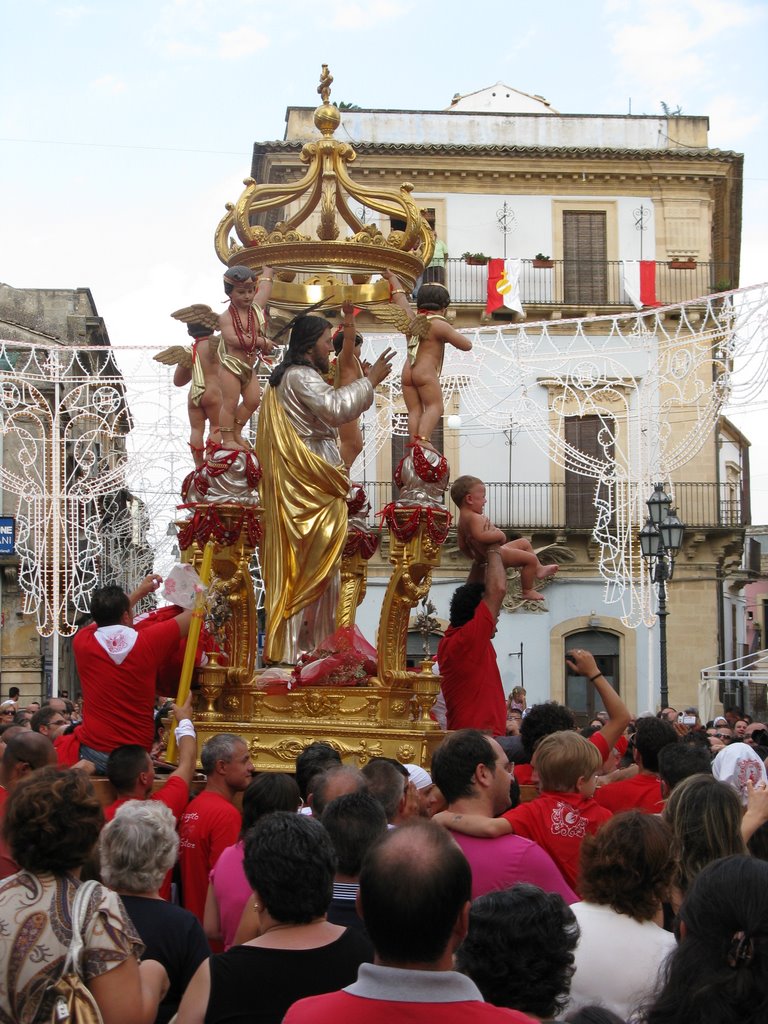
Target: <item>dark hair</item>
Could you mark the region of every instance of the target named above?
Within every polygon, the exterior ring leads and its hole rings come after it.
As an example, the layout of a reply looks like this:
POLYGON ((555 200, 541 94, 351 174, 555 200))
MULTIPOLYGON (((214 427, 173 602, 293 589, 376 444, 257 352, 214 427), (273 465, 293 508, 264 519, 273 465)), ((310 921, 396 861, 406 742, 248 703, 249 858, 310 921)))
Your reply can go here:
POLYGON ((12 686, 9 688, 8 695, 9 699, 14 699, 18 698, 20 694, 20 690, 18 686, 12 686))
POLYGON ((471 870, 465 857, 446 829, 432 822, 418 820, 387 832, 368 852, 360 874, 359 891, 363 919, 377 954, 384 962, 392 964, 434 963, 444 954, 459 915, 471 896, 471 870))
POLYGON ((579 937, 579 929, 574 913, 559 894, 545 892, 534 885, 519 882, 513 888, 488 893, 473 901, 467 937, 456 953, 456 968, 471 978, 479 988, 486 1002, 543 1018, 553 1018, 566 1004, 574 971, 574 953, 579 937))
POLYGON ((309 784, 309 795, 311 799, 312 813, 314 817, 320 818, 329 802, 336 797, 346 793, 356 792, 366 788, 366 778, 360 770, 350 765, 341 765, 332 766, 314 776, 309 784))
POLYGON ((140 774, 149 770, 151 763, 149 755, 143 746, 135 744, 128 744, 116 748, 109 754, 106 772, 108 778, 119 794, 131 791, 134 787, 140 774))
MULTIPOLYGON (((335 352, 337 356, 340 354, 343 344, 344 338, 344 327, 340 327, 332 334, 332 341, 335 352)), ((361 334, 355 332, 355 346, 362 345, 364 340, 361 334)))
POLYGON ((39 732, 41 727, 49 727, 53 718, 63 713, 47 705, 45 705, 33 714, 30 723, 32 731, 39 732))
POLYGON ((553 701, 549 701, 532 706, 523 718, 520 730, 520 737, 525 752, 530 760, 537 744, 542 738, 555 732, 572 731, 575 723, 572 712, 565 706, 553 701))
POLYGON ((330 837, 320 823, 308 816, 277 810, 261 818, 246 835, 243 865, 247 880, 275 921, 294 924, 306 923, 326 913, 331 898, 333 879, 338 863, 330 837))
POLYGON ((647 814, 638 810, 630 810, 616 815, 604 823, 595 835, 586 835, 580 848, 580 879, 578 889, 583 899, 593 903, 609 906, 617 913, 626 915, 640 922, 652 919, 668 893, 676 865, 675 846, 671 829, 659 816, 647 814))
POLYGON ((668 787, 670 791, 684 779, 696 774, 711 774, 711 757, 707 748, 698 743, 680 742, 669 744, 660 750, 658 756, 658 770, 660 778, 668 787))
POLYGON ((643 769, 652 772, 658 772, 658 754, 665 746, 678 742, 678 735, 673 725, 668 721, 652 717, 638 719, 636 723, 635 746, 637 753, 642 760, 643 769))
POLYGON ((457 628, 472 620, 473 616, 485 593, 484 583, 475 583, 466 583, 456 589, 451 599, 449 613, 450 626, 457 628))
POLYGON ((679 860, 676 884, 685 893, 693 880, 706 865, 719 858, 735 854, 745 854, 746 848, 741 833, 742 808, 738 795, 728 784, 718 781, 711 775, 697 774, 682 781, 675 787, 663 810, 663 816, 674 832, 679 850, 679 860))
POLYGON ((608 1008, 598 1005, 583 1006, 583 1007, 568 1014, 565 1020, 568 1024, 626 1024, 625 1019, 621 1017, 608 1008))
POLYGON ((301 804, 301 798, 296 780, 292 776, 282 773, 263 772, 252 779, 242 796, 242 824, 241 837, 262 817, 274 811, 296 812, 301 804))
POLYGON ((129 597, 122 588, 115 586, 106 586, 95 591, 92 596, 90 606, 90 613, 98 627, 118 624, 126 612, 130 612, 131 607, 129 597))
POLYGON ((748 852, 754 857, 768 862, 768 822, 765 822, 754 831, 747 842, 748 852))
POLYGON ((257 276, 256 272, 250 268, 241 265, 237 265, 228 269, 225 274, 223 283, 225 294, 230 297, 235 285, 257 280, 257 276))
POLYGON ((459 798, 473 795, 473 776, 478 765, 483 764, 494 773, 496 769, 496 755, 487 736, 478 730, 472 729, 461 729, 446 737, 433 754, 431 769, 433 782, 437 785, 449 805, 459 798))
POLYGON ((379 801, 363 790, 336 797, 325 808, 321 820, 329 835, 334 846, 338 860, 338 872, 354 878, 359 875, 365 855, 371 847, 387 830, 387 817, 379 801))
POLYGON ((325 741, 315 741, 310 744, 297 756, 295 764, 295 775, 302 799, 306 801, 308 794, 308 785, 313 776, 331 766, 341 764, 341 757, 337 750, 325 741))
POLYGON ((81 771, 47 766, 34 771, 16 785, 8 799, 4 824, 4 833, 14 859, 21 867, 35 874, 50 872, 61 875, 83 865, 96 844, 104 819, 101 804, 87 776, 81 771))
POLYGON ((307 357, 307 353, 312 349, 324 332, 333 325, 323 317, 312 315, 304 315, 297 318, 291 331, 289 343, 281 362, 272 372, 269 379, 270 386, 274 388, 278 386, 286 371, 292 366, 312 366, 307 357))
POLYGON ((416 303, 418 310, 431 311, 438 311, 447 307, 451 301, 450 294, 445 286, 437 283, 423 284, 419 289, 416 295, 416 303))
POLYGON ((405 779, 399 771, 385 759, 375 759, 361 768, 367 784, 368 793, 380 803, 384 810, 388 821, 392 821, 396 814, 407 785, 407 772, 405 779))
POLYGON ((738 854, 718 860, 704 868, 692 884, 678 915, 682 925, 679 944, 664 965, 662 988, 646 1010, 643 1020, 648 1024, 761 1024, 768 1018, 768 863, 738 854))

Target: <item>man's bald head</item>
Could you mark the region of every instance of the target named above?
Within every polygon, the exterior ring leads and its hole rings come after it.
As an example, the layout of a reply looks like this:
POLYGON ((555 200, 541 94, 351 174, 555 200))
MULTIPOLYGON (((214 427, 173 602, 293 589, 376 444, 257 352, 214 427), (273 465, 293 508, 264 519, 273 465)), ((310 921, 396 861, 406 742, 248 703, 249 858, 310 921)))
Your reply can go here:
POLYGON ((57 757, 53 744, 47 736, 25 729, 21 729, 7 741, 2 760, 2 770, 3 784, 10 791, 22 777, 39 768, 57 763, 57 757))
POLYGON ((378 956, 383 963, 393 965, 416 964, 434 964, 444 956, 454 936, 458 919, 471 899, 471 870, 464 855, 447 830, 431 822, 418 820, 391 831, 369 851, 360 874, 360 902, 364 921, 378 956))

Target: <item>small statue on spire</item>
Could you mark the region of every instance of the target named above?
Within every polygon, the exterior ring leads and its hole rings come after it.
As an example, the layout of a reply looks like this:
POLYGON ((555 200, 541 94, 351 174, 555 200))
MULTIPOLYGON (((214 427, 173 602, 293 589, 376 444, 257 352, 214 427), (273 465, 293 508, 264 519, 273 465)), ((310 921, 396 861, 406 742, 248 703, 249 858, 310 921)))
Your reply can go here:
POLYGON ((333 81, 333 76, 329 73, 329 68, 327 64, 323 64, 322 67, 320 82, 317 89, 323 103, 328 105, 330 96, 330 88, 333 81))

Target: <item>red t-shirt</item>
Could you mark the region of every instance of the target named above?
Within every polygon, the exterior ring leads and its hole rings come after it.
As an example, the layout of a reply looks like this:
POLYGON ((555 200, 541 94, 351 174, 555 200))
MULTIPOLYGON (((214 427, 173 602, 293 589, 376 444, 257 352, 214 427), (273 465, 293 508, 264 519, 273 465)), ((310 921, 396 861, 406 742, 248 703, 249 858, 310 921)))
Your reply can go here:
MULTIPOLYGON (((172 776, 160 787, 146 799, 160 801, 170 808, 176 822, 178 822, 189 802, 189 786, 180 776, 172 776)), ((135 797, 119 797, 111 804, 104 807, 105 822, 111 821, 114 817, 118 808, 135 797)))
POLYGON ((452 730, 471 728, 490 731, 495 737, 506 733, 506 708, 503 688, 495 651, 491 642, 496 626, 495 621, 486 603, 481 600, 471 620, 460 627, 449 627, 439 645, 437 657, 440 673, 443 678, 442 687, 447 709, 447 729, 452 730))
POLYGON ((73 649, 83 693, 83 722, 79 732, 80 744, 108 754, 122 744, 138 744, 150 752, 154 735, 154 706, 157 672, 162 663, 174 653, 178 645, 180 634, 175 618, 139 630, 134 646, 121 664, 116 664, 95 638, 97 626, 93 623, 79 630, 73 640, 73 649))
POLYGON ((614 813, 635 808, 648 813, 659 813, 663 810, 664 802, 662 798, 659 777, 654 774, 639 773, 632 778, 609 783, 596 790, 595 799, 599 804, 614 813))
POLYGON ((594 834, 605 821, 612 817, 611 812, 600 806, 591 798, 586 798, 577 793, 544 792, 537 798, 504 813, 503 817, 512 824, 515 834, 529 838, 547 851, 560 869, 566 881, 576 892, 581 842, 587 833, 594 834))
POLYGON ((503 1008, 478 1000, 444 1002, 438 998, 433 1002, 409 1002, 407 998, 407 981, 405 981, 402 1001, 362 997, 344 990, 299 1000, 288 1010, 283 1024, 338 1024, 344 1020, 358 1024, 391 1024, 394 1020, 404 1024, 501 1024, 534 1024, 534 1019, 519 1011, 503 1008))
POLYGON ((242 823, 241 815, 235 806, 218 793, 203 790, 188 806, 179 823, 179 862, 181 874, 183 906, 195 914, 202 924, 209 881, 209 874, 223 850, 232 845, 239 839, 242 823))

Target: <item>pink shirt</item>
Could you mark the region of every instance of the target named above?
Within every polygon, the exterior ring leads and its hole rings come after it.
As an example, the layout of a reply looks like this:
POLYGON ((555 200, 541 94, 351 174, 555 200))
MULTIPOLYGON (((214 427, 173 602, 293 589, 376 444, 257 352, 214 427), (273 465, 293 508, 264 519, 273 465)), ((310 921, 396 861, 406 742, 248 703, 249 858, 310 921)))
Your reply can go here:
POLYGON ((477 838, 452 831, 452 836, 462 849, 471 867, 472 873, 472 899, 489 892, 508 888, 519 882, 527 882, 540 887, 546 892, 554 892, 560 894, 568 905, 580 899, 568 885, 551 857, 534 842, 517 835, 509 835, 492 838, 477 838))
POLYGON ((244 842, 241 840, 223 851, 209 874, 209 880, 213 887, 219 910, 220 925, 225 950, 233 945, 236 932, 244 909, 249 899, 253 898, 253 893, 245 875, 243 866, 244 850, 244 842))

